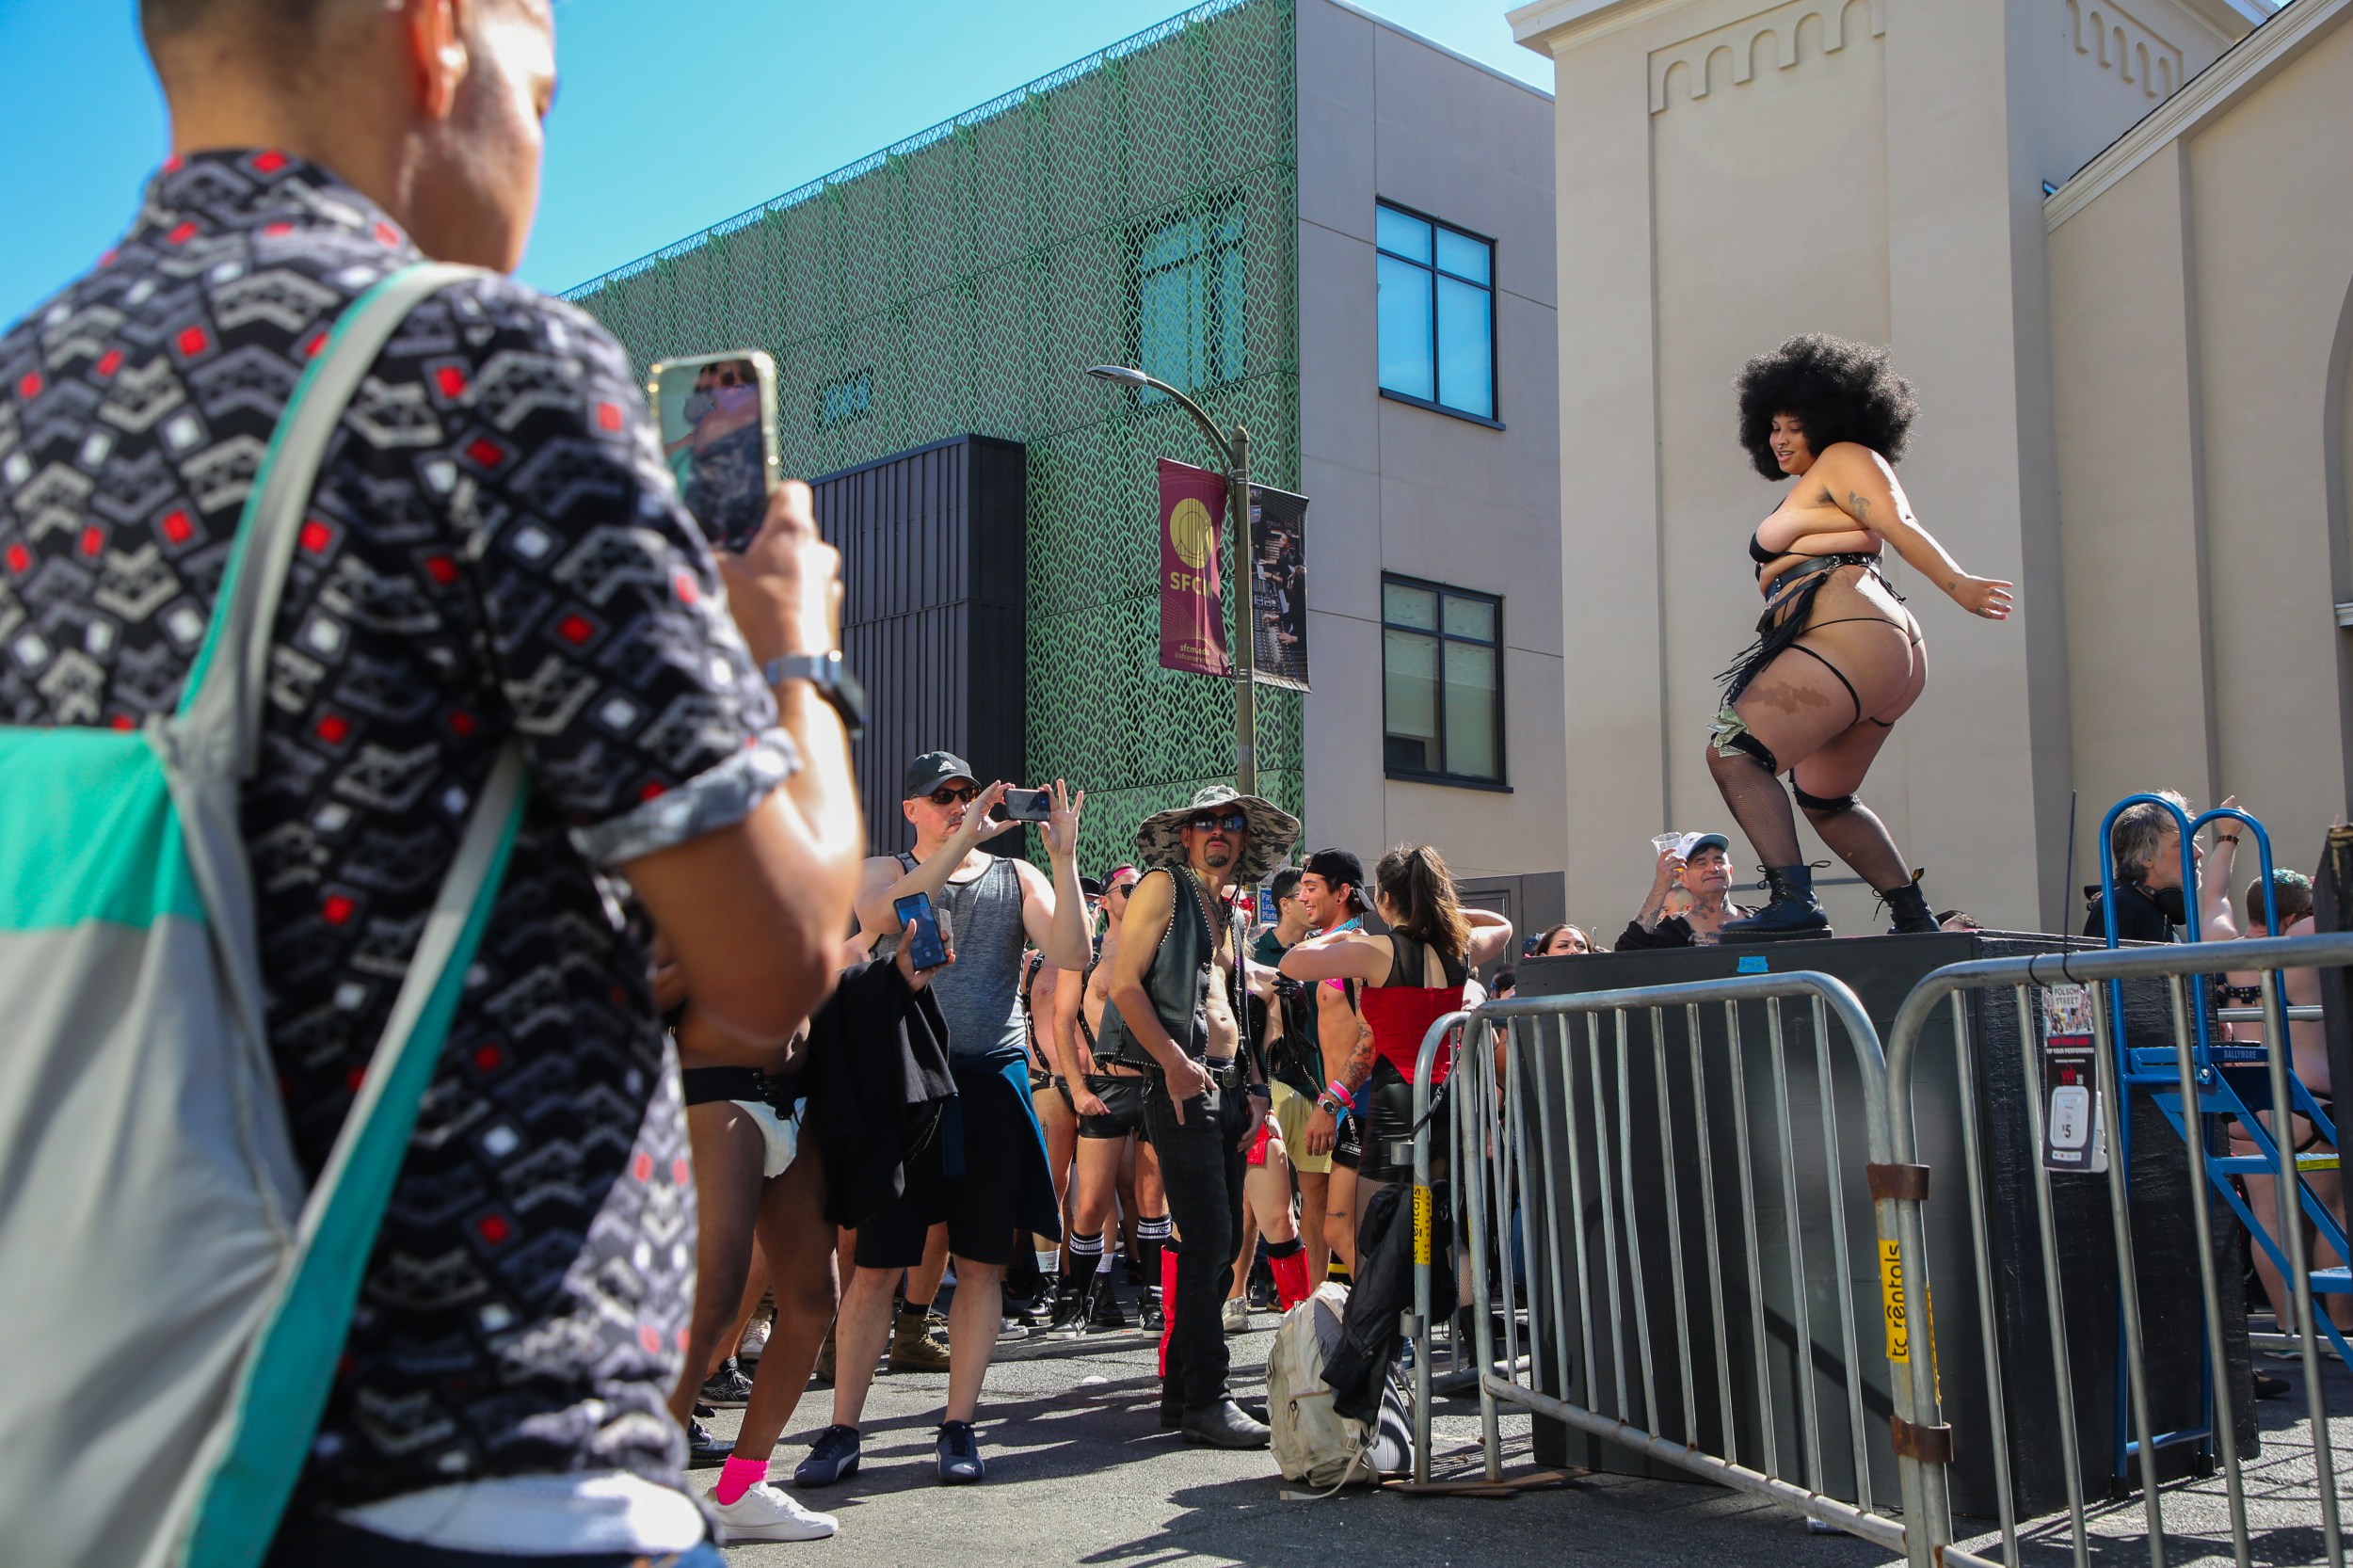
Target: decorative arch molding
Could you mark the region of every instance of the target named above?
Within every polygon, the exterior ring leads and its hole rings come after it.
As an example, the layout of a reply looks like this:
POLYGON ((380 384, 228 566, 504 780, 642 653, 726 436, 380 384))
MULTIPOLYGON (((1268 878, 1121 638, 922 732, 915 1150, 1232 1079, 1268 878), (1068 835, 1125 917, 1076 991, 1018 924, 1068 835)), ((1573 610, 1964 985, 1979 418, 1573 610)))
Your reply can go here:
POLYGON ((2082 63, 2100 72, 2114 72, 2122 83, 2137 88, 2144 98, 2156 102, 2169 96, 2185 80, 2182 50, 2127 12, 2113 0, 2064 0, 2069 21, 2073 51, 2082 63))
POLYGON ((1796 70, 1868 38, 1884 36, 1886 0, 1791 0, 1785 4, 1650 54, 1650 110, 1655 116, 1675 104, 1702 101, 1772 72, 1796 70))

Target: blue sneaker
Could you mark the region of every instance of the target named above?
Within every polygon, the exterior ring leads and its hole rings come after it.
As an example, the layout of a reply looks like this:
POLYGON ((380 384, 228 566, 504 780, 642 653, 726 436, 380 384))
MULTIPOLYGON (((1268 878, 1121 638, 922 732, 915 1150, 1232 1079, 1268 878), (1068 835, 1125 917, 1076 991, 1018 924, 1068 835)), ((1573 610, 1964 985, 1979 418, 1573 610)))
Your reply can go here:
POLYGON ((948 1421, 939 1426, 936 1446, 938 1475, 942 1484, 967 1484, 984 1480, 985 1468, 978 1450, 972 1425, 968 1422, 948 1421))
POLYGON ((828 1426, 820 1435, 808 1457, 794 1468, 794 1485, 801 1487, 821 1487, 838 1483, 857 1473, 860 1457, 859 1432, 856 1428, 838 1424, 828 1426))

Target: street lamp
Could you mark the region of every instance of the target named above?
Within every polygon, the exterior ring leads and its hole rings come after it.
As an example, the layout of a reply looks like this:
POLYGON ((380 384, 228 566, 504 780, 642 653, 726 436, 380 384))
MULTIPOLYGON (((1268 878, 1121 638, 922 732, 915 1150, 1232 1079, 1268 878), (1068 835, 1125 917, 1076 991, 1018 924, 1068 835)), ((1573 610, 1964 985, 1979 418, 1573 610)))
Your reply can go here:
POLYGON ((1088 375, 1142 389, 1152 388, 1176 400, 1195 421, 1217 455, 1226 485, 1232 540, 1231 593, 1238 595, 1236 611, 1238 676, 1236 697, 1236 786, 1241 794, 1257 795, 1255 643, 1257 632, 1255 600, 1249 570, 1249 440, 1246 428, 1239 424, 1223 433, 1208 413, 1184 392, 1138 369, 1110 365, 1089 367, 1088 375))

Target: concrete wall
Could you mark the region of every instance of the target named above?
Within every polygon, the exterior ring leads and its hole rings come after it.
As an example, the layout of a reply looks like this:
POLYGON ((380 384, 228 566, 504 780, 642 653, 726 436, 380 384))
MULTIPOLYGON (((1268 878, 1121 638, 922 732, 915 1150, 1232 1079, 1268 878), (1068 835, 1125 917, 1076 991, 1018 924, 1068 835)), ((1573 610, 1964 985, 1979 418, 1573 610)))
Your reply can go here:
MULTIPOLYGON (((2021 613, 2006 627, 1973 620, 1900 564, 1890 572, 1924 625, 1932 673, 1924 698, 1892 735, 1863 792, 1928 876, 1930 899, 2019 927, 2060 923, 2073 720, 2041 193, 2220 53, 2245 22, 2209 0, 2135 0, 2130 18, 2106 0, 1975 0, 1963 6, 1919 0, 1539 0, 1511 15, 1520 40, 1555 57, 1562 402, 1565 656, 1570 668, 1611 671, 1567 691, 1569 905, 1630 908, 1647 885, 1652 831, 1731 826, 1702 756, 1720 671, 1748 636, 1759 604, 1742 544, 1785 492, 1757 477, 1736 443, 1732 380, 1744 360, 1797 331, 1825 330, 1888 344, 1924 409, 1899 473, 1921 520, 1972 572, 2019 581, 2021 613)), ((1840 930, 1871 929, 1871 897, 1838 867, 1825 899, 1840 930)))
POLYGON ((2052 201, 2050 248, 2075 772, 2088 803, 2162 784, 2184 790, 2201 807, 2233 792, 2274 831, 2281 862, 2311 869, 2323 828, 2348 809, 2346 640, 2335 606, 2353 598, 2346 566, 2347 346, 2353 336, 2353 6, 2302 0, 2195 92, 2179 120, 2152 121, 2052 201))
MULTIPOLYGON (((1371 855, 1398 841, 1433 841, 1461 875, 1555 878, 1564 864, 1558 339, 1554 307, 1552 104, 1541 94, 1332 0, 1301 0, 1297 9, 1301 478, 1310 497, 1311 655, 1316 690, 1305 707, 1308 837, 1371 855), (1386 779, 1383 761, 1380 582, 1384 569, 1502 596, 1508 793, 1386 779), (1380 397, 1378 390, 1374 221, 1384 198, 1496 240, 1498 430, 1380 397)), ((1558 903, 1522 890, 1529 911, 1558 903)))

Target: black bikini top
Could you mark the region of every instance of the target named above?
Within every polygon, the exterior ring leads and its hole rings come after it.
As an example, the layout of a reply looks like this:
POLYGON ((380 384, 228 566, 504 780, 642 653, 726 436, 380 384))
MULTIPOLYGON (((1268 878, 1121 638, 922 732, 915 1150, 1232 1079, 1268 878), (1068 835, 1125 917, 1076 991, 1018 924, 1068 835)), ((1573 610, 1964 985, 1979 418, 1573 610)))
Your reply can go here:
POLYGON ((1787 552, 1775 552, 1761 546, 1761 525, 1753 532, 1748 546, 1748 552, 1754 562, 1760 567, 1773 562, 1787 552))

